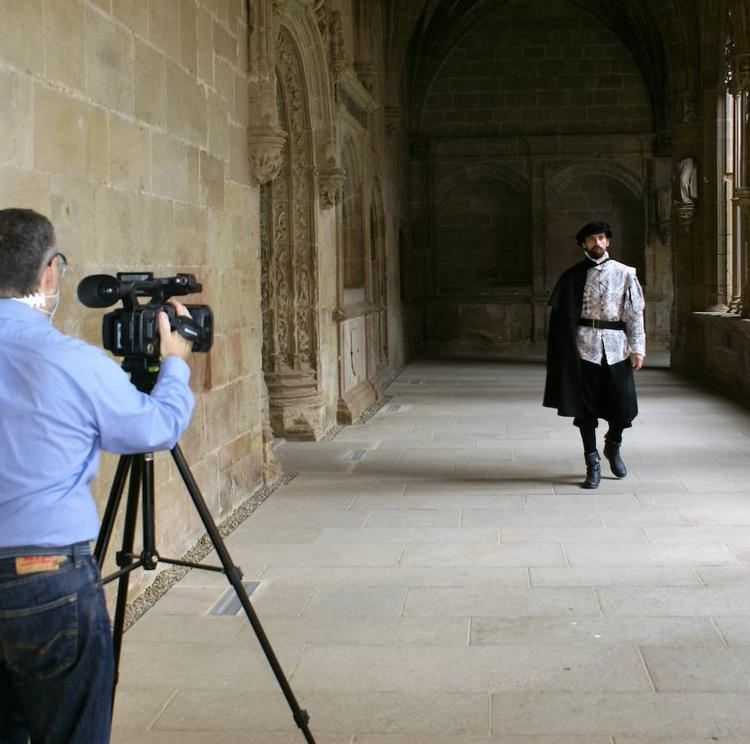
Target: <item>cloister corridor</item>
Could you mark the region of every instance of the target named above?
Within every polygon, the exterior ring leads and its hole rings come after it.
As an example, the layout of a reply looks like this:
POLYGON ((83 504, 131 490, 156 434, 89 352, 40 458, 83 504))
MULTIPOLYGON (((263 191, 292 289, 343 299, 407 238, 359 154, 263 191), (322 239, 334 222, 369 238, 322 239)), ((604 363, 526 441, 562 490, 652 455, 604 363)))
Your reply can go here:
MULTIPOLYGON (((599 491, 582 491, 578 485, 584 470, 580 444, 571 422, 540 406, 545 370, 539 362, 418 362, 406 367, 390 385, 385 404, 363 424, 346 427, 326 442, 281 444, 279 451, 288 479, 226 539, 247 580, 260 582, 250 597, 301 705, 310 713, 312 734, 322 744, 743 744, 750 740, 750 495, 747 464, 750 453, 750 411, 699 389, 650 359, 638 379, 641 412, 623 446, 629 477, 617 482, 606 469, 599 491)), ((216 616, 209 612, 229 586, 222 576, 193 569, 125 633, 113 739, 116 744, 228 743, 285 744, 303 741, 244 615, 216 616)))

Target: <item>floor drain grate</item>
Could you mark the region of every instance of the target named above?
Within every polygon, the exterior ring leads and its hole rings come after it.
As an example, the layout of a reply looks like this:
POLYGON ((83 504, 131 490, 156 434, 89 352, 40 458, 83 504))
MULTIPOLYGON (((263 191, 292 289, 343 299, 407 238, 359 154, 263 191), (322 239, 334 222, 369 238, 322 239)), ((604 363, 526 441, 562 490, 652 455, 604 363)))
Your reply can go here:
POLYGON ((344 459, 352 461, 356 461, 360 460, 364 457, 368 450, 353 450, 346 453, 344 459))
MULTIPOLYGON (((210 615, 223 616, 232 616, 237 614, 242 608, 241 603, 235 591, 234 587, 229 587, 210 611, 210 615)), ((242 583, 248 595, 252 594, 259 584, 257 581, 244 581, 242 583)))

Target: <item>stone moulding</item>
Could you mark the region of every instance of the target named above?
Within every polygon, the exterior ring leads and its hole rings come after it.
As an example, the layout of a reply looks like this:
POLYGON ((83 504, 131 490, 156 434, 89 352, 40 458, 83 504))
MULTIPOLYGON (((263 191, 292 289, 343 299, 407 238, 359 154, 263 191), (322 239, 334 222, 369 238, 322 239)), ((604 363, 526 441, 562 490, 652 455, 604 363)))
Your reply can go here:
POLYGON ((694 218, 696 207, 695 202, 691 201, 676 201, 674 204, 680 223, 685 234, 689 234, 694 218))
POLYGON ((257 185, 262 185, 275 179, 281 171, 283 163, 284 149, 287 139, 287 133, 275 126, 258 126, 248 128, 248 151, 251 176, 257 185))
POLYGON ((349 112, 366 127, 369 115, 378 108, 378 103, 364 85, 353 68, 347 67, 337 79, 337 100, 345 106, 349 112))
POLYGON ((324 209, 335 207, 340 202, 343 190, 343 186, 346 180, 346 171, 342 168, 334 167, 318 170, 318 182, 321 205, 324 209))

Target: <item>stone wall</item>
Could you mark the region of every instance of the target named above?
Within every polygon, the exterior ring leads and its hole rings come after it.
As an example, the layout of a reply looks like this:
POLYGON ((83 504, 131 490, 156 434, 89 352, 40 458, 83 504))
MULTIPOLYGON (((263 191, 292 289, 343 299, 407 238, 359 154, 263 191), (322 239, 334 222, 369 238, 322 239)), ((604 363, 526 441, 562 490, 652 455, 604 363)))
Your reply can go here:
POLYGON ((525 0, 511 0, 486 17, 465 35, 448 56, 426 99, 422 120, 422 134, 432 137, 626 133, 649 132, 651 122, 649 102, 635 61, 615 35, 589 14, 564 1, 530 3, 525 0))
POLYGON ((703 384, 708 385, 747 405, 750 400, 750 321, 739 316, 713 312, 698 312, 692 314, 685 324, 685 332, 690 342, 683 347, 690 352, 680 354, 677 365, 680 371, 703 384))
MULTIPOLYGON (((402 174, 405 132, 385 126, 382 29, 376 5, 353 8, 349 1, 247 0, 8 0, 0 3, 0 90, 5 104, 0 115, 0 205, 35 208, 52 219, 70 266, 57 323, 65 331, 101 346, 101 312, 84 308, 74 299, 77 282, 87 274, 142 270, 161 276, 190 271, 204 284, 202 294, 184 300, 212 305, 215 315, 215 343, 210 353, 192 355, 192 384, 197 400, 194 416, 181 444, 200 487, 217 521, 278 471, 273 454, 274 436, 319 439, 338 422, 355 420, 407 357, 399 271, 399 230, 405 222, 402 174), (356 235, 345 234, 341 193, 344 181, 356 195, 356 235), (345 267, 357 259, 356 297, 348 295, 345 267), (347 146, 356 156, 343 168, 347 146)), ((158 545, 165 555, 181 554, 203 531, 169 456, 156 456, 158 545)), ((95 488, 97 502, 104 505, 118 459, 105 455, 95 488)))
MULTIPOLYGON (((0 205, 36 208, 55 223, 59 246, 71 262, 56 323, 61 329, 101 346, 101 312, 84 308, 76 301, 75 287, 84 274, 144 270, 163 276, 180 271, 195 273, 204 292, 185 301, 211 304, 216 317, 216 340, 210 353, 193 355, 191 386, 198 399, 191 424, 181 444, 205 498, 217 517, 229 511, 262 483, 263 464, 260 405, 260 304, 257 201, 249 177, 246 131, 248 113, 245 3, 240 0, 221 2, 34 0, 0 2, 0 89, 4 103, 0 116, 0 205)), ((165 554, 178 554, 195 542, 201 527, 167 453, 157 455, 157 537, 165 554)), ((117 458, 105 455, 96 484, 97 501, 104 502, 117 458)))
POLYGON ((425 345, 435 351, 515 352, 545 350, 546 301, 561 271, 581 258, 573 237, 580 226, 593 219, 605 219, 613 226, 612 257, 637 268, 649 305, 647 328, 652 350, 669 346, 671 252, 668 239, 654 229, 657 218, 652 207, 656 170, 649 97, 635 60, 616 36, 594 17, 561 0, 542 4, 511 2, 488 14, 449 51, 427 92, 412 152, 411 187, 415 239, 407 268, 411 295, 418 297, 417 315, 424 313, 425 345))

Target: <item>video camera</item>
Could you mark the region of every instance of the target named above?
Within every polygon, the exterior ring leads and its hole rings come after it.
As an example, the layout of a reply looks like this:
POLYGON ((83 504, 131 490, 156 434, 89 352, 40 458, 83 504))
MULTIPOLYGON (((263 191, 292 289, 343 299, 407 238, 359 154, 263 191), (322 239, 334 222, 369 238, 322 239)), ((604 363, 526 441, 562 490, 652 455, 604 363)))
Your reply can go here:
POLYGON ((107 307, 122 299, 123 307, 104 315, 102 323, 103 347, 116 355, 154 360, 159 357, 159 336, 158 313, 163 310, 168 316, 172 330, 176 330, 185 338, 193 342, 192 351, 205 352, 211 348, 213 340, 213 313, 208 305, 189 304, 185 306, 190 313, 190 318, 178 316, 171 304, 166 303, 167 299, 173 296, 190 294, 201 291, 202 287, 193 274, 179 273, 172 277, 155 278, 151 272, 135 273, 121 272, 114 277, 104 274, 90 275, 81 280, 77 289, 78 300, 87 307, 96 308, 107 307), (138 296, 150 296, 150 302, 142 304, 138 303, 138 296))

